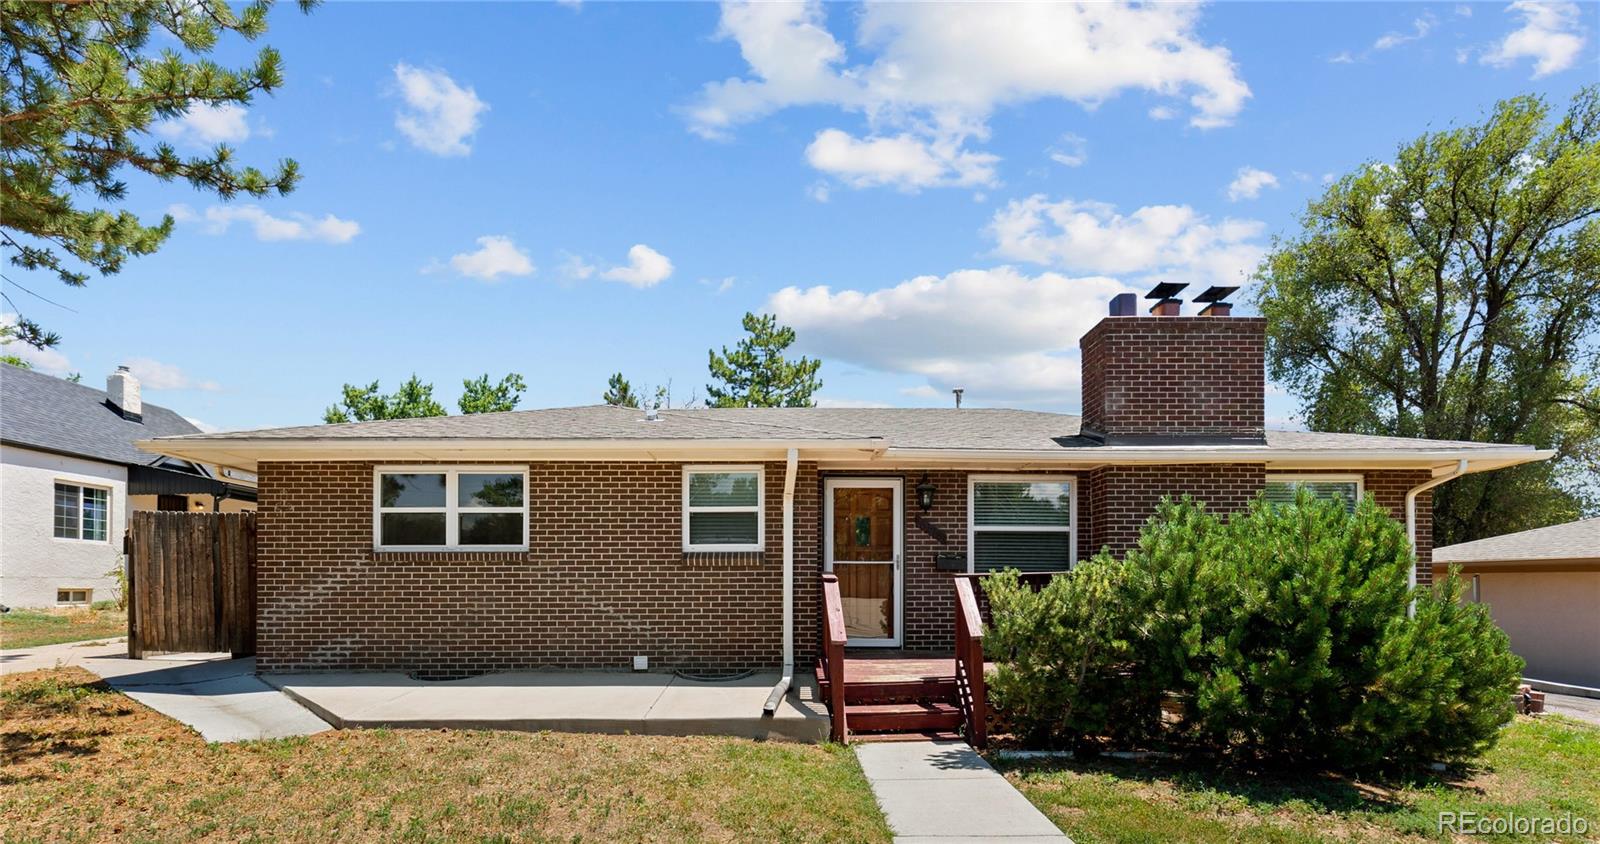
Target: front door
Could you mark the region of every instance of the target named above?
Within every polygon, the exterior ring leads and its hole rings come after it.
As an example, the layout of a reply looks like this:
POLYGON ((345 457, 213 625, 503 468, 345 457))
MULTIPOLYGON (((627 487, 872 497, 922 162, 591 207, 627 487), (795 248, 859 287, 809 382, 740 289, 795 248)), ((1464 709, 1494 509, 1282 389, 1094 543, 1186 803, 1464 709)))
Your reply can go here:
POLYGON ((898 647, 902 642, 901 616, 903 584, 901 560, 903 483, 898 479, 833 478, 825 481, 824 533, 825 569, 838 576, 846 629, 850 646, 898 647))

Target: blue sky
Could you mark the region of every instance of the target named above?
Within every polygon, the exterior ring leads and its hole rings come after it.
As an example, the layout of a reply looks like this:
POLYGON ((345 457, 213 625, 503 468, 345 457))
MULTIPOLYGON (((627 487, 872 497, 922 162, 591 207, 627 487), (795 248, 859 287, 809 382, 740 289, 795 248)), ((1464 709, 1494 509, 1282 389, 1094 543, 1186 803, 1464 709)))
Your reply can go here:
MULTIPOLYGON (((72 309, 67 313, 8 286, 11 300, 66 339, 34 363, 97 384, 119 362, 135 366, 149 399, 217 428, 313 423, 346 382, 396 384, 415 371, 452 407, 462 378, 517 371, 529 382, 523 407, 595 403, 614 370, 641 384, 672 383, 676 403, 704 390, 707 348, 736 341, 745 310, 770 311, 798 329, 801 351, 823 358, 824 403, 946 406, 956 385, 971 404, 1078 410, 1076 341, 1114 293, 1165 278, 1203 284, 1239 278, 1325 182, 1427 130, 1479 119, 1499 98, 1538 92, 1558 108, 1597 74, 1596 5, 1571 3, 1098 5, 1093 6, 585 4, 325 4, 309 15, 278 8, 265 41, 283 52, 285 86, 246 109, 202 109, 157 131, 187 150, 227 141, 247 163, 296 158, 304 179, 290 197, 223 203, 182 186, 133 179, 129 203, 141 215, 176 214, 179 228, 164 249, 78 291, 10 267, 6 275, 72 309)), ((218 50, 220 61, 242 62, 254 49, 235 40, 218 50)), ((1294 403, 1275 395, 1268 415, 1288 425, 1294 403)))

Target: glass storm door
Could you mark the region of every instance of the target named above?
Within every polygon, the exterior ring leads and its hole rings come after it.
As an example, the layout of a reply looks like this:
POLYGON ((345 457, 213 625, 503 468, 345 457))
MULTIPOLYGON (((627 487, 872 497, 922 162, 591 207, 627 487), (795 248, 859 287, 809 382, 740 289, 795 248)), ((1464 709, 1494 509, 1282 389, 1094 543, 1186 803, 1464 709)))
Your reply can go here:
POLYGON ((838 577, 847 634, 850 646, 898 647, 901 643, 902 568, 901 564, 903 484, 899 479, 852 479, 838 478, 825 480, 825 567, 838 577))

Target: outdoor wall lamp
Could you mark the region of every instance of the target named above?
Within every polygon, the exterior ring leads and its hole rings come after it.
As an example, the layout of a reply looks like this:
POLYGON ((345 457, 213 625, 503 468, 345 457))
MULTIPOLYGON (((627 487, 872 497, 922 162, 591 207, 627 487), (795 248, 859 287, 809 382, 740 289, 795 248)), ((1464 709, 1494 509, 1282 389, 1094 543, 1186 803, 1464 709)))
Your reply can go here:
POLYGON ((926 472, 925 472, 915 488, 919 507, 924 512, 930 511, 934 503, 936 487, 930 480, 926 472))

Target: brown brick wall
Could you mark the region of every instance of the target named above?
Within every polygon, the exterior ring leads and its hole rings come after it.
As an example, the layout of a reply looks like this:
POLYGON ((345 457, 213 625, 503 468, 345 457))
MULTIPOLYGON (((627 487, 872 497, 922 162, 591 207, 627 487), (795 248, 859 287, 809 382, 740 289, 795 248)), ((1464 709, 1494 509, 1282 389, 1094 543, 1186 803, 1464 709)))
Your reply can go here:
MULTIPOLYGON (((416 670, 456 673, 523 668, 627 668, 634 654, 650 655, 653 667, 704 670, 770 667, 781 661, 781 507, 784 466, 768 463, 765 473, 765 554, 685 556, 681 550, 681 465, 665 463, 534 463, 529 466, 530 551, 523 553, 373 553, 372 548, 372 463, 262 463, 260 489, 258 667, 264 671, 333 669, 416 670)), ((796 560, 815 559, 815 500, 797 504, 796 560)), ((797 617, 797 642, 814 636, 815 594, 797 617)), ((814 489, 815 467, 807 465, 798 490, 814 489)))
MULTIPOLYGON (((426 670, 443 674, 526 668, 627 668, 634 654, 649 655, 654 668, 713 670, 775 667, 781 658, 782 463, 766 464, 765 553, 685 556, 681 550, 681 463, 531 463, 529 552, 377 553, 372 552, 372 463, 262 463, 260 489, 258 667, 264 671, 333 670, 426 670)), ((935 568, 936 552, 966 553, 967 471, 929 471, 937 490, 935 505, 920 527, 914 493, 922 471, 819 473, 814 463, 800 464, 795 499, 795 643, 799 670, 807 670, 816 650, 822 555, 822 478, 834 475, 900 477, 905 485, 905 644, 915 650, 947 650, 953 631, 951 574, 935 568)), ((1267 472, 1260 465, 1109 467, 1078 474, 1079 560, 1106 546, 1125 553, 1163 495, 1190 493, 1218 512, 1238 511, 1262 488, 1267 472)), ((1366 472, 1366 490, 1402 520, 1404 491, 1429 477, 1422 471, 1366 472)), ((1430 501, 1419 501, 1420 579, 1428 583, 1431 554, 1430 501)))
POLYGON ((1264 375, 1265 322, 1260 318, 1234 317, 1107 317, 1081 337, 1083 429, 1114 437, 1177 435, 1237 437, 1262 437, 1264 429, 1264 375))

